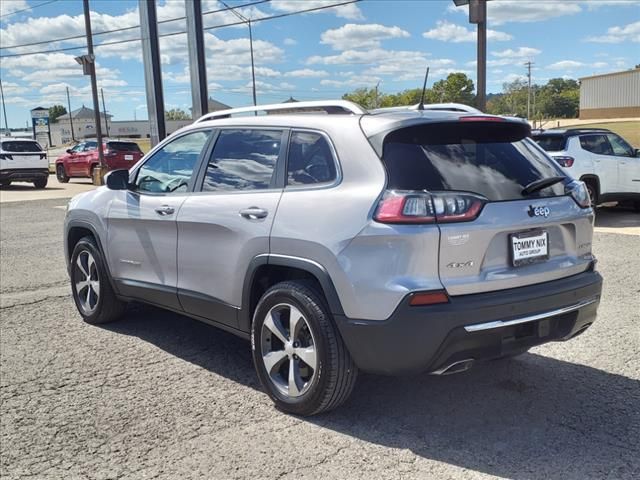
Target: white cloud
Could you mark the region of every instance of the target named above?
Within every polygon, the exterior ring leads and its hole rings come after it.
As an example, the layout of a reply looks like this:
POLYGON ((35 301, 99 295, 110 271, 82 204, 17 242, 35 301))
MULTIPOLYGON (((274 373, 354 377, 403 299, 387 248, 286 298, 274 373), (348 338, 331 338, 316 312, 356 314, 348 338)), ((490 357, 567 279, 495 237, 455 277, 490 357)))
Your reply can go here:
POLYGON ((541 50, 535 48, 527 47, 520 47, 517 49, 508 49, 500 51, 495 51, 490 54, 500 58, 523 58, 532 57, 537 55, 541 53, 541 50))
POLYGON ((323 70, 303 69, 298 69, 300 70, 295 70, 284 73, 285 76, 295 77, 302 78, 312 78, 325 77, 329 75, 328 71, 323 70))
POLYGON ((5 0, 0 2, 0 15, 3 17, 14 13, 18 11, 24 10, 28 10, 30 8, 26 1, 27 0, 11 0, 9 1, 5 0))
MULTIPOLYGON (((306 9, 322 7, 338 3, 334 0, 306 0, 302 2, 298 0, 273 0, 269 3, 272 9, 288 13, 306 9)), ((336 16, 352 20, 361 20, 365 18, 356 3, 331 8, 308 13, 334 13, 336 16)))
MULTIPOLYGON (((579 2, 570 0, 558 1, 536 0, 538 1, 516 0, 495 0, 487 3, 487 11, 488 23, 492 25, 500 25, 511 22, 532 22, 545 21, 551 18, 579 13, 582 9, 579 2)), ((461 7, 457 7, 450 5, 448 11, 456 12, 468 14, 468 6, 461 7)))
POLYGON ((562 60, 549 65, 545 68, 552 70, 560 70, 571 71, 580 68, 604 68, 609 65, 605 62, 596 62, 591 64, 573 60, 562 60))
MULTIPOLYGON (((445 21, 438 21, 436 27, 423 33, 423 37, 426 38, 448 42, 458 43, 465 42, 476 42, 477 33, 476 30, 470 30, 463 26, 445 21)), ((511 35, 504 32, 488 29, 487 32, 487 38, 496 41, 507 41, 513 38, 511 35)))
POLYGON ((378 24, 356 24, 348 23, 339 28, 327 30, 321 34, 321 43, 331 45, 334 50, 344 50, 356 48, 375 48, 380 47, 381 40, 393 38, 406 38, 410 36, 408 32, 396 26, 389 27, 378 24))
POLYGON ((614 7, 625 6, 640 6, 640 0, 600 0, 594 1, 587 2, 587 10, 591 11, 599 9, 603 7, 616 6, 614 7))
POLYGON ((636 43, 640 42, 640 20, 623 26, 616 26, 608 28, 605 35, 587 37, 585 41, 601 43, 621 43, 627 41, 636 42, 636 43))
POLYGON ((298 42, 295 39, 291 38, 285 38, 283 43, 287 46, 293 46, 297 45, 298 42))

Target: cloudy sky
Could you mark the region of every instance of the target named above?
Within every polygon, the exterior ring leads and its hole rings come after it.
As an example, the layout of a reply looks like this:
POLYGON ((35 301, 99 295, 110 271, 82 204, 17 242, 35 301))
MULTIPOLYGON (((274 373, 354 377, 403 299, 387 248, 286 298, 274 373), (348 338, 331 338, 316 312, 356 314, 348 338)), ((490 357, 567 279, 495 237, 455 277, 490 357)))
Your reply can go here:
MULTIPOLYGON (((380 85, 381 91, 392 92, 420 86, 426 65, 431 66, 430 84, 454 71, 463 71, 475 80, 475 26, 469 25, 466 7, 454 8, 452 0, 365 0, 355 3, 254 23, 254 43, 259 103, 276 103, 292 96, 301 100, 336 98, 358 87, 380 85)), ((503 83, 525 75, 524 62, 533 61, 534 82, 544 83, 551 77, 579 77, 631 68, 640 61, 640 0, 492 0, 488 5, 488 91, 499 92, 503 83)), ((1 0, 0 5, 0 70, 10 127, 25 126, 31 108, 66 102, 65 88, 70 87, 72 108, 91 105, 89 81, 73 58, 86 52, 81 0, 1 0)), ((95 35, 98 83, 103 88, 108 111, 118 120, 146 118, 146 111, 137 0, 91 0, 93 33, 133 27, 122 31, 95 35)), ((251 105, 251 84, 248 30, 237 18, 216 0, 203 0, 204 21, 205 31, 206 55, 210 96, 233 106, 251 105)), ((189 79, 184 14, 184 0, 159 0, 160 41, 166 108, 190 108, 189 79)), ((254 20, 339 3, 345 0, 229 0, 241 14, 254 20)))

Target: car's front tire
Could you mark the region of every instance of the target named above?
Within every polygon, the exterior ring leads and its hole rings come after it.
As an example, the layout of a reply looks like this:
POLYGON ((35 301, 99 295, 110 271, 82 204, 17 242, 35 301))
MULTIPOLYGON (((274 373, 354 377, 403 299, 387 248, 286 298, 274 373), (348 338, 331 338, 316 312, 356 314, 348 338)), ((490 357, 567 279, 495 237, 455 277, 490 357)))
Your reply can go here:
POLYGON ((58 164, 56 168, 56 176, 59 183, 67 183, 69 182, 69 178, 66 174, 65 170, 64 165, 60 164, 58 164))
POLYGON ((79 240, 73 250, 70 267, 72 292, 77 309, 87 323, 94 324, 108 323, 119 319, 124 311, 126 304, 117 298, 110 282, 104 259, 94 239, 89 235, 79 240))
POLYGON ((251 333, 251 341, 254 364, 263 387, 279 409, 291 413, 304 416, 313 415, 336 408, 347 400, 353 389, 357 376, 357 369, 335 326, 321 294, 308 285, 301 282, 288 281, 274 285, 261 297, 254 314, 251 333))
POLYGON ((48 179, 46 176, 45 178, 41 178, 34 181, 34 187, 37 189, 43 189, 47 186, 48 180, 48 179))

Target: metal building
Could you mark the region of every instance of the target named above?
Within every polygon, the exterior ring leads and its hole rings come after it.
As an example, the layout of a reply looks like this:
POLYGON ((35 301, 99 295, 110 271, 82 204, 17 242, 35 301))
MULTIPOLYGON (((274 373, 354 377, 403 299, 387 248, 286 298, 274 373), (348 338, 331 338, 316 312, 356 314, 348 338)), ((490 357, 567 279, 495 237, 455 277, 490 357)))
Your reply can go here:
POLYGON ((580 119, 596 119, 617 118, 640 117, 640 68, 631 70, 580 78, 580 119))

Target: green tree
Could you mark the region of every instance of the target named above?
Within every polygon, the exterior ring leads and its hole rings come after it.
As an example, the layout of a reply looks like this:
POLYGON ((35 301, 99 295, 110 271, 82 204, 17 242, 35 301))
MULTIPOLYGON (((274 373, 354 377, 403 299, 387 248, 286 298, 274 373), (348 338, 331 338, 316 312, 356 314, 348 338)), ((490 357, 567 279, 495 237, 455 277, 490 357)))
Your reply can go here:
MULTIPOLYGON (((354 102, 355 103, 366 109, 371 109, 376 108, 377 105, 383 105, 383 100, 384 94, 377 92, 375 88, 362 87, 357 89, 352 92, 343 95, 342 99, 354 102)), ((390 105, 384 105, 385 107, 390 105)))
POLYGON ((165 112, 165 118, 168 120, 189 120, 192 118, 183 110, 178 108, 174 108, 169 110, 165 112))
POLYGON ((57 123, 57 119, 62 115, 66 114, 67 112, 66 108, 62 105, 54 105, 49 108, 49 119, 50 123, 57 123))
POLYGON ((450 102, 461 103, 469 105, 473 104, 475 100, 474 89, 474 83, 466 74, 459 72, 448 74, 447 78, 434 83, 432 90, 434 102, 450 102))
POLYGON ((579 84, 576 80, 570 79, 556 78, 551 80, 544 86, 540 90, 538 101, 539 109, 542 117, 549 118, 573 118, 577 117, 579 110, 579 99, 580 91, 579 84))

